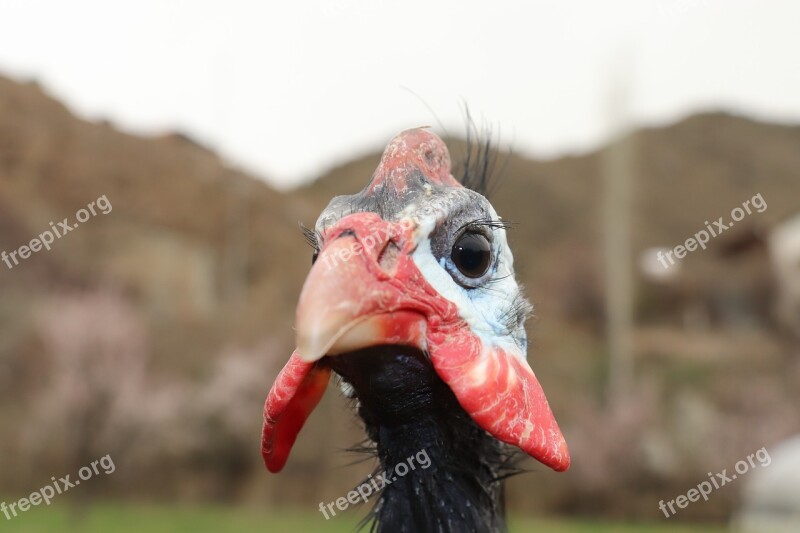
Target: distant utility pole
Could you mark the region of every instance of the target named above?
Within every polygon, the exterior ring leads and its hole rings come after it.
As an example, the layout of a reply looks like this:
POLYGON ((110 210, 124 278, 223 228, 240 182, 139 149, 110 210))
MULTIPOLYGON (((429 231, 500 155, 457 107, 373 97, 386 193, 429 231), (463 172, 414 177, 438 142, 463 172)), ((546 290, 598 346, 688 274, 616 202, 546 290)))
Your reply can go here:
POLYGON ((235 176, 236 179, 231 179, 225 182, 228 193, 226 208, 226 220, 223 269, 224 273, 224 295, 226 302, 237 308, 244 302, 248 283, 247 268, 249 252, 249 219, 250 183, 239 176, 235 176))
POLYGON ((620 77, 610 95, 608 111, 612 130, 612 142, 602 155, 602 169, 604 192, 605 276, 606 312, 609 359, 608 396, 610 407, 614 410, 630 397, 634 377, 633 362, 633 271, 631 219, 632 215, 632 192, 635 173, 635 153, 634 140, 627 123, 628 85, 624 77, 620 77))

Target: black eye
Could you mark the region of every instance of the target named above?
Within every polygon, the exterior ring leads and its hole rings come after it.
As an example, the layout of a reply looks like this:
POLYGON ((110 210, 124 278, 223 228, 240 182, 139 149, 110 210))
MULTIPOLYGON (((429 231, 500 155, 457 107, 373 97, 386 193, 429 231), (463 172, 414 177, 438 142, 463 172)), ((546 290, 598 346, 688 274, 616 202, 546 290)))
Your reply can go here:
POLYGON ((451 259, 460 272, 466 276, 472 278, 478 278, 484 275, 489 267, 491 259, 491 248, 487 238, 482 235, 475 233, 464 233, 458 238, 453 247, 451 253, 451 259))
POLYGON ((317 259, 319 254, 319 250, 315 249, 313 252, 312 259, 312 266, 316 261, 317 259))

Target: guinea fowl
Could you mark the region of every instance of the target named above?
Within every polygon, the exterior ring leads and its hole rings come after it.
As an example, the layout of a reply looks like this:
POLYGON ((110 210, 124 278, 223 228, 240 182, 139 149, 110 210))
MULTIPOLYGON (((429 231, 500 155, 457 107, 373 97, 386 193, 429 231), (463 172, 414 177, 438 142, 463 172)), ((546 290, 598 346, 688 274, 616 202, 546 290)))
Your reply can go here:
POLYGON ((355 400, 369 440, 373 442, 382 469, 388 471, 424 449, 430 460, 430 467, 414 469, 386 484, 372 513, 372 530, 383 532, 468 532, 505 531, 503 480, 516 471, 514 459, 516 447, 558 472, 569 468, 569 451, 537 379, 526 360, 527 345, 524 323, 531 308, 517 284, 505 231, 507 226, 481 192, 486 180, 487 165, 472 174, 469 164, 461 183, 452 176, 450 157, 443 140, 425 129, 402 131, 388 145, 368 186, 356 195, 334 197, 308 233, 314 248, 312 267, 300 295, 296 319, 297 348, 277 378, 265 402, 262 454, 270 472, 282 470, 299 431, 323 395, 332 372, 340 376, 344 393, 355 400))

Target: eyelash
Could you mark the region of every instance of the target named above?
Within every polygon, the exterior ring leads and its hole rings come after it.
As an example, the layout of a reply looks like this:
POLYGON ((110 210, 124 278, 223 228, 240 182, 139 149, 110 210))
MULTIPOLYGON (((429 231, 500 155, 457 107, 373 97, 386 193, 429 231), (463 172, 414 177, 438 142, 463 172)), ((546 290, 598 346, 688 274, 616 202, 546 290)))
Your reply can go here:
POLYGON ((307 243, 310 246, 316 251, 320 250, 319 249, 319 237, 318 233, 314 230, 307 227, 301 223, 300 228, 307 243))
POLYGON ((485 218, 468 222, 461 226, 454 234, 458 235, 465 231, 468 231, 473 228, 481 228, 479 227, 490 228, 491 230, 498 229, 503 229, 508 230, 512 228, 513 224, 512 222, 505 220, 494 220, 490 218, 485 218))

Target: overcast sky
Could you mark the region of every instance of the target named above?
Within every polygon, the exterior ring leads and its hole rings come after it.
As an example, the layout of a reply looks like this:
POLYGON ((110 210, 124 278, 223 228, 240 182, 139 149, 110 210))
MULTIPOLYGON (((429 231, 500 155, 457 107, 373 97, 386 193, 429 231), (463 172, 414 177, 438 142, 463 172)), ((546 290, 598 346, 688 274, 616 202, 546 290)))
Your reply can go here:
POLYGON ((84 119, 108 118, 127 131, 150 134, 179 129, 219 151, 227 160, 281 187, 291 186, 367 150, 380 149, 395 132, 413 126, 442 124, 454 134, 463 131, 463 102, 468 104, 473 114, 496 126, 518 153, 547 157, 595 148, 613 127, 609 102, 613 93, 628 94, 624 111, 636 123, 665 123, 699 110, 722 108, 769 120, 800 123, 800 3, 796 0, 629 0, 463 1, 405 0, 391 3, 372 0, 299 1, 295 2, 198 1, 0 0, 0 73, 19 79, 35 78, 84 119))

